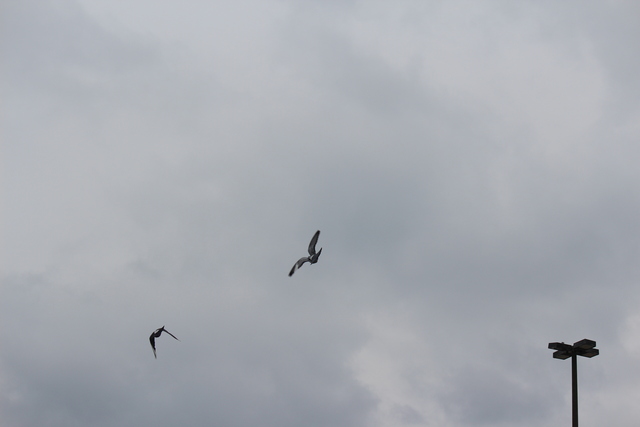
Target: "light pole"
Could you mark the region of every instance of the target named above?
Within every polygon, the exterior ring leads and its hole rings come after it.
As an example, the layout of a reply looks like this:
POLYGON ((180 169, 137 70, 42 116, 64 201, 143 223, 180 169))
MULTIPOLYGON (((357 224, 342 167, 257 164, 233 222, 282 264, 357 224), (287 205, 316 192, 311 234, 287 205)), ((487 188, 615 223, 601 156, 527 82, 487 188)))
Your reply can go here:
POLYGON ((572 358, 572 427, 578 427, 578 398, 577 375, 577 357, 578 355, 590 358, 599 354, 599 350, 595 348, 596 342, 588 339, 584 339, 571 345, 557 342, 549 343, 548 348, 551 349, 556 350, 553 354, 554 359, 555 358, 564 360, 570 357, 572 358))

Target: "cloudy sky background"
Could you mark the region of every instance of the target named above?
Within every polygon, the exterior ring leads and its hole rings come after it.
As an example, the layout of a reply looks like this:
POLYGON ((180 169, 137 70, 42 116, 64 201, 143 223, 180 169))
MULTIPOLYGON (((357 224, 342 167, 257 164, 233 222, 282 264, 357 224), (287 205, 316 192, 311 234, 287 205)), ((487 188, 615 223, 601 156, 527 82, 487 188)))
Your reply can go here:
POLYGON ((596 339, 602 355, 579 361, 581 425, 637 426, 640 421, 640 168, 640 55, 640 5, 631 1, 259 1, 177 2, 161 0, 29 0, 2 3, 2 162, 0 330, 0 423, 4 426, 199 426, 250 427, 553 426, 570 424, 570 362, 553 360, 548 342, 596 339), (318 228, 321 262, 286 276, 318 228), (163 325, 182 341, 160 336, 156 361, 147 340, 150 332, 163 325))

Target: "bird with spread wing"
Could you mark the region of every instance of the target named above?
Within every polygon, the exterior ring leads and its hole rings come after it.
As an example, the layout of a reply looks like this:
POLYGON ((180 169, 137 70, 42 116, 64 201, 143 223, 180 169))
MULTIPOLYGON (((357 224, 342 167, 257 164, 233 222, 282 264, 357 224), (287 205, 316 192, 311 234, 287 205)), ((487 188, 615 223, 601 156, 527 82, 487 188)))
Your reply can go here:
POLYGON ((171 336, 175 339, 179 341, 180 340, 164 328, 164 326, 160 328, 153 332, 149 338, 152 349, 153 349, 154 357, 157 358, 156 351, 155 342, 155 338, 157 338, 161 336, 162 332, 165 332, 171 336))
POLYGON ((304 263, 309 262, 310 264, 314 264, 318 262, 318 259, 322 251, 322 248, 316 252, 316 244, 320 233, 319 229, 314 235, 311 240, 308 249, 309 256, 300 258, 294 265, 290 271, 289 276, 292 276, 296 270, 300 268, 304 263))

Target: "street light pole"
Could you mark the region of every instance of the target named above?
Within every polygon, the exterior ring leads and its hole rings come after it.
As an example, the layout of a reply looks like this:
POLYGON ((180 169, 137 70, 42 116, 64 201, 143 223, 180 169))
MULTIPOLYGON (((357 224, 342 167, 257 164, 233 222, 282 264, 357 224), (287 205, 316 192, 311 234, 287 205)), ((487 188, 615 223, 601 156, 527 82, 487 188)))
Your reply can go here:
POLYGON ((578 395, 577 372, 577 355, 573 353, 572 357, 572 427, 578 427, 578 395))
POLYGON ((549 343, 548 348, 551 349, 556 350, 553 354, 554 359, 555 358, 564 360, 571 357, 572 361, 572 427, 578 427, 578 394, 577 371, 577 355, 590 358, 599 354, 599 350, 595 348, 596 342, 588 339, 584 339, 571 345, 557 342, 549 343))

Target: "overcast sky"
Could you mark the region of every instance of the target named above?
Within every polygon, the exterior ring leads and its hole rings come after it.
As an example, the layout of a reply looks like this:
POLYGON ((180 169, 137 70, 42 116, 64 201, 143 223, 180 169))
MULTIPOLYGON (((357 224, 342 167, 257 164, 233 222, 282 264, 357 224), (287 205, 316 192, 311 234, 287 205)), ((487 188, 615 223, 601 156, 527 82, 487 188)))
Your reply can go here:
POLYGON ((640 74, 640 3, 633 1, 407 1, 234 0, 177 2, 165 0, 27 0, 2 3, 1 163, 0 424, 7 427, 141 426, 300 427, 547 427, 571 424, 570 363, 553 359, 548 342, 595 339, 602 354, 579 362, 581 426, 637 427, 640 422, 640 74), (317 229, 323 251, 319 262, 287 275, 317 229), (147 337, 163 325, 181 340, 159 336, 155 360, 147 337))

